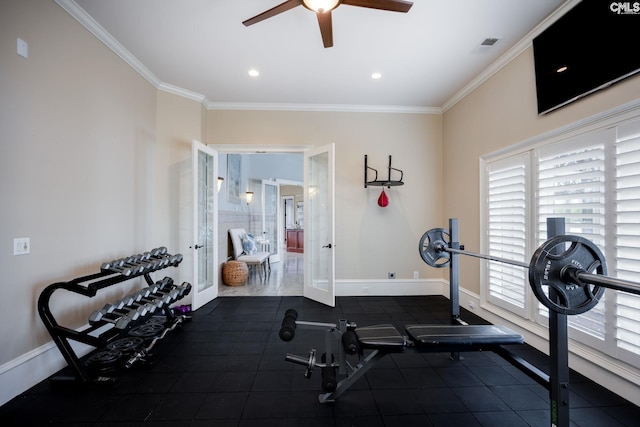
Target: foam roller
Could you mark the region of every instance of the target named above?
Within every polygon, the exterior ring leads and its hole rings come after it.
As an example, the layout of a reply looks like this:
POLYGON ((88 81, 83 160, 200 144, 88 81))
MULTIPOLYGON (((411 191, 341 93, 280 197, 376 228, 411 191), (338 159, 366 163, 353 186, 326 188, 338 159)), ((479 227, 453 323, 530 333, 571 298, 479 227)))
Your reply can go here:
POLYGON ((279 334, 280 339, 286 342, 293 340, 295 336, 296 322, 298 315, 297 311, 293 309, 288 309, 285 313, 279 334))
POLYGON ((348 330, 343 333, 341 338, 343 347, 345 352, 349 355, 356 355, 359 351, 359 342, 356 333, 352 330, 348 330))

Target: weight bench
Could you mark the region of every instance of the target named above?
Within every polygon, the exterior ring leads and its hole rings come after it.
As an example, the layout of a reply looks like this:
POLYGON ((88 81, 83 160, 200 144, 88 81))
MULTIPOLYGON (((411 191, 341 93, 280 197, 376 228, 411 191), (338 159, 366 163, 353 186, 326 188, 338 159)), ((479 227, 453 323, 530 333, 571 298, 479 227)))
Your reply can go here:
POLYGON ((308 367, 304 377, 310 378, 314 368, 320 368, 322 372, 322 394, 318 395, 320 403, 333 402, 356 382, 381 359, 387 355, 411 351, 421 353, 453 353, 476 351, 493 351, 511 361, 514 356, 501 346, 524 343, 523 336, 504 326, 489 325, 405 325, 406 335, 402 334, 392 324, 387 324, 359 327, 345 320, 341 320, 338 324, 297 321, 297 311, 289 309, 285 314, 279 336, 283 341, 291 341, 295 336, 295 328, 301 326, 326 330, 325 352, 321 357, 321 362, 317 361, 315 348, 311 350, 307 358, 291 354, 286 355, 285 360, 308 367), (339 361, 334 361, 331 334, 341 335, 341 343, 338 354, 339 361), (348 355, 357 356, 358 362, 353 366, 348 359, 348 355), (337 374, 346 375, 341 381, 337 379, 337 374), (331 355, 331 360, 327 361, 327 355, 331 355))
POLYGON ((498 345, 523 344, 523 337, 504 326, 496 325, 406 325, 405 329, 409 339, 398 332, 392 324, 363 327, 354 329, 361 347, 368 349, 402 348, 415 347, 424 352, 448 352, 481 351, 491 350, 498 345))

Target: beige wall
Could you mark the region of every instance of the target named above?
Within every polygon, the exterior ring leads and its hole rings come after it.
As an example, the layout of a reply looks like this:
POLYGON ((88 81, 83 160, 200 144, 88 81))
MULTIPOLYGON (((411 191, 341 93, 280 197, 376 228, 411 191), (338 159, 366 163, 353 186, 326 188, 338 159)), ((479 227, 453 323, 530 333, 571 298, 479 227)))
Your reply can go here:
MULTIPOLYGON (((52 1, 31 0, 9 1, 3 0, 0 5, 0 192, 2 199, 0 226, 0 269, 2 273, 0 307, 0 366, 51 341, 36 311, 36 301, 43 288, 56 281, 66 281, 81 275, 96 272, 101 262, 138 251, 148 246, 150 231, 146 219, 152 211, 147 190, 150 172, 154 167, 156 90, 52 1), (13 238, 31 237, 31 255, 13 256, 13 238), (16 55, 16 40, 19 36, 29 43, 29 59, 16 55)), ((99 302, 58 290, 52 301, 53 312, 63 324, 76 327, 87 323, 87 316, 99 302)), ((127 282, 117 290, 108 290, 104 294, 107 299, 132 284, 127 282)))
MULTIPOLYGON (((469 251, 478 251, 480 242, 479 157, 522 142, 640 98, 640 76, 635 76, 608 89, 597 93, 543 116, 538 116, 536 106, 534 67, 532 49, 529 48, 486 82, 444 114, 443 123, 444 154, 443 158, 445 170, 443 209, 443 218, 459 217, 460 239, 469 251)), ((461 260, 461 284, 476 294, 480 293, 478 278, 480 274, 478 261, 464 256, 461 260)))
POLYGON ((191 281, 193 276, 192 265, 192 252, 188 248, 193 245, 193 213, 192 176, 192 141, 196 140, 204 143, 206 109, 198 102, 159 90, 157 100, 157 152, 149 160, 155 162, 156 168, 154 187, 149 189, 156 198, 153 204, 155 208, 150 218, 153 227, 152 246, 166 245, 172 253, 183 253, 184 259, 179 268, 171 274, 176 282, 191 281))
POLYGON ((429 228, 442 223, 442 137, 441 115, 411 114, 252 111, 221 111, 213 110, 209 112, 207 138, 208 144, 254 144, 320 146, 335 142, 336 152, 336 248, 336 276, 338 280, 361 279, 387 279, 387 272, 395 272, 398 279, 412 279, 414 271, 420 271, 420 277, 441 277, 441 272, 427 267, 422 261, 417 250, 420 236, 429 228), (368 154, 369 166, 378 169, 381 178, 387 176, 388 156, 393 155, 393 166, 404 171, 405 185, 386 190, 390 200, 389 206, 383 209, 377 206, 377 199, 381 191, 380 187, 364 188, 364 154, 368 154))

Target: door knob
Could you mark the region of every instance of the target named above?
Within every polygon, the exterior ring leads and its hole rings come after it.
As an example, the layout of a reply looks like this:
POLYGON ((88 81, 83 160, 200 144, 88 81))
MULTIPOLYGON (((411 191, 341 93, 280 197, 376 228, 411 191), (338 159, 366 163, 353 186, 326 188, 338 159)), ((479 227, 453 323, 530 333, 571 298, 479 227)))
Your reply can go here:
POLYGON ((321 247, 323 248, 332 248, 332 244, 330 242, 328 245, 324 246, 321 247))
POLYGON ((194 248, 196 250, 205 246, 200 246, 197 244, 193 247, 190 246, 189 248, 194 248))

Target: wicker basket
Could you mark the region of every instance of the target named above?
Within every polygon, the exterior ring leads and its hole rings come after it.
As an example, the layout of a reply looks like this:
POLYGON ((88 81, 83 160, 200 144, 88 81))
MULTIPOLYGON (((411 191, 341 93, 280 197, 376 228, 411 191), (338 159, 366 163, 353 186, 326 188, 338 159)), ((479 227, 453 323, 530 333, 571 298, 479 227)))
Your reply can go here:
POLYGON ((224 284, 228 286, 240 286, 244 285, 248 277, 249 273, 248 267, 246 263, 241 261, 228 261, 223 265, 222 276, 224 284))

